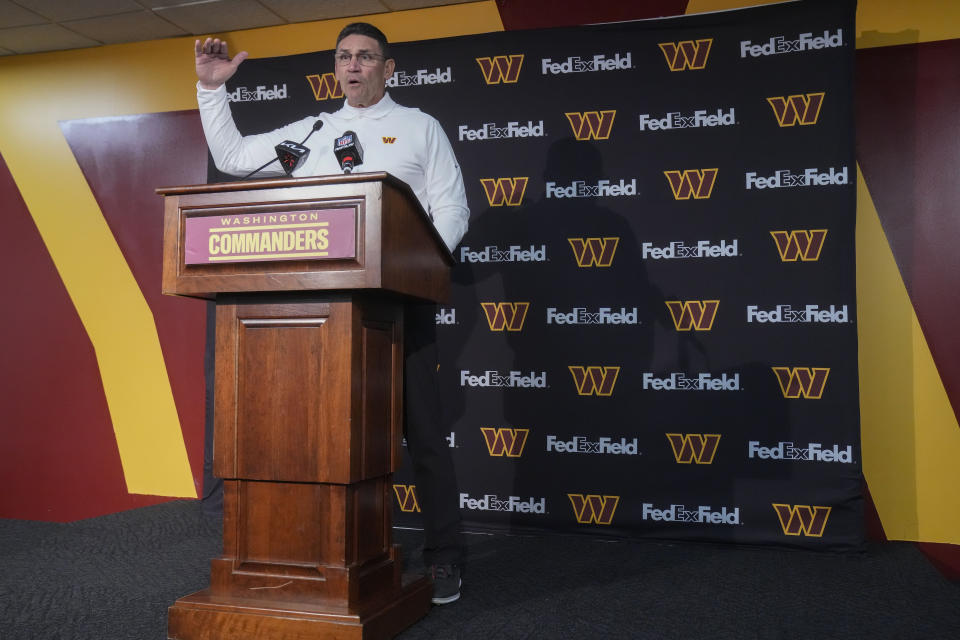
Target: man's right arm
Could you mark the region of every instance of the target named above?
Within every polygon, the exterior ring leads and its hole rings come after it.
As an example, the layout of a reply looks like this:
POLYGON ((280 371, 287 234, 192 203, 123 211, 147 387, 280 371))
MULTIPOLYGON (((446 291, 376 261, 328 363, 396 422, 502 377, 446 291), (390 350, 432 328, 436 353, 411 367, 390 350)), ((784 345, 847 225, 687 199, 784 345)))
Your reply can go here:
MULTIPOLYGON (((198 105, 205 137, 215 164, 220 171, 232 175, 245 175, 276 156, 274 146, 287 138, 299 140, 309 132, 312 122, 301 121, 268 133, 243 137, 234 123, 224 83, 234 75, 240 63, 247 58, 248 53, 242 52, 230 59, 225 41, 208 38, 202 44, 198 39, 195 43, 195 61, 198 80, 197 89, 198 105)), ((278 164, 262 171, 258 175, 265 176, 285 174, 278 164)))
MULTIPOLYGON (((222 85, 216 89, 207 90, 198 84, 197 97, 202 126, 211 155, 217 168, 227 174, 241 176, 247 174, 276 156, 274 146, 285 138, 275 132, 251 136, 242 136, 236 126, 230 108, 225 87, 222 85)), ((282 169, 278 164, 261 171, 258 175, 283 175, 282 169)))

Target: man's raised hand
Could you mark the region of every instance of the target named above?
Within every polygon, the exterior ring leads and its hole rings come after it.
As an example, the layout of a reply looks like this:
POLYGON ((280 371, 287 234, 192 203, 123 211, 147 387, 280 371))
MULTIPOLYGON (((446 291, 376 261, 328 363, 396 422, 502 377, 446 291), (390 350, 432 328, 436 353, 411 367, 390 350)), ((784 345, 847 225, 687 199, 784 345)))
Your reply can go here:
POLYGON ((234 75, 238 67, 248 56, 247 51, 242 51, 231 59, 228 53, 228 47, 226 42, 208 37, 201 45, 200 39, 195 41, 195 57, 196 71, 201 87, 205 89, 216 89, 234 75))

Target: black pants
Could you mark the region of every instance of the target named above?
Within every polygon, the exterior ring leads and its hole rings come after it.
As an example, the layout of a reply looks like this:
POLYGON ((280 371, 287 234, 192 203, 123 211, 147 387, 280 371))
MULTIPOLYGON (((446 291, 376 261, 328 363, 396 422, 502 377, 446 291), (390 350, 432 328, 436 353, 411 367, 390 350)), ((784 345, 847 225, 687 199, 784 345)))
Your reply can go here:
POLYGON ((446 439, 449 431, 442 418, 438 377, 438 352, 436 344, 436 304, 409 303, 405 307, 404 327, 405 331, 405 422, 404 429, 408 449, 413 465, 414 479, 424 527, 424 561, 426 565, 462 562, 463 549, 460 525, 459 496, 450 448, 446 439))

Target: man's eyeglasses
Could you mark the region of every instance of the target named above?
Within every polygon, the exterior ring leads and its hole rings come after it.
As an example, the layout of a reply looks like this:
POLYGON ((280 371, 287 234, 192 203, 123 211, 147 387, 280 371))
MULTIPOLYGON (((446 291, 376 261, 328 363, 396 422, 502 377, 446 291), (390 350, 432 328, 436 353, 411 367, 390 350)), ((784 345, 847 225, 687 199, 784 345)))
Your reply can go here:
POLYGON ((356 57, 360 65, 366 67, 371 67, 376 65, 380 59, 384 59, 383 55, 366 52, 362 52, 357 54, 352 54, 348 52, 337 52, 334 56, 337 66, 344 66, 349 65, 352 59, 356 57))

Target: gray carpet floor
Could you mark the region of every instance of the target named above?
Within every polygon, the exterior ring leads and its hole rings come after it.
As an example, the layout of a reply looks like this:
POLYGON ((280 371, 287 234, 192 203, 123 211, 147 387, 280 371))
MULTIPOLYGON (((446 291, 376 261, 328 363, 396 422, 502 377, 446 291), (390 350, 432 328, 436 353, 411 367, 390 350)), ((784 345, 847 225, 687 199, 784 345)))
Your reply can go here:
MULTIPOLYGON (((471 558, 460 602, 433 609, 429 615, 399 636, 400 640, 451 639, 579 639, 583 638, 706 639, 882 638, 951 640, 960 638, 960 585, 944 579, 911 543, 871 543, 864 554, 840 555, 758 548, 650 542, 612 542, 580 537, 481 535, 467 535, 471 558)), ((166 638, 166 609, 179 597, 208 586, 209 559, 220 553, 220 522, 204 515, 198 503, 184 500, 68 524, 0 520, 0 640, 81 639, 112 640, 158 640, 166 638)), ((394 538, 411 552, 410 567, 417 568, 415 548, 420 542, 420 532, 397 530, 394 538)))

